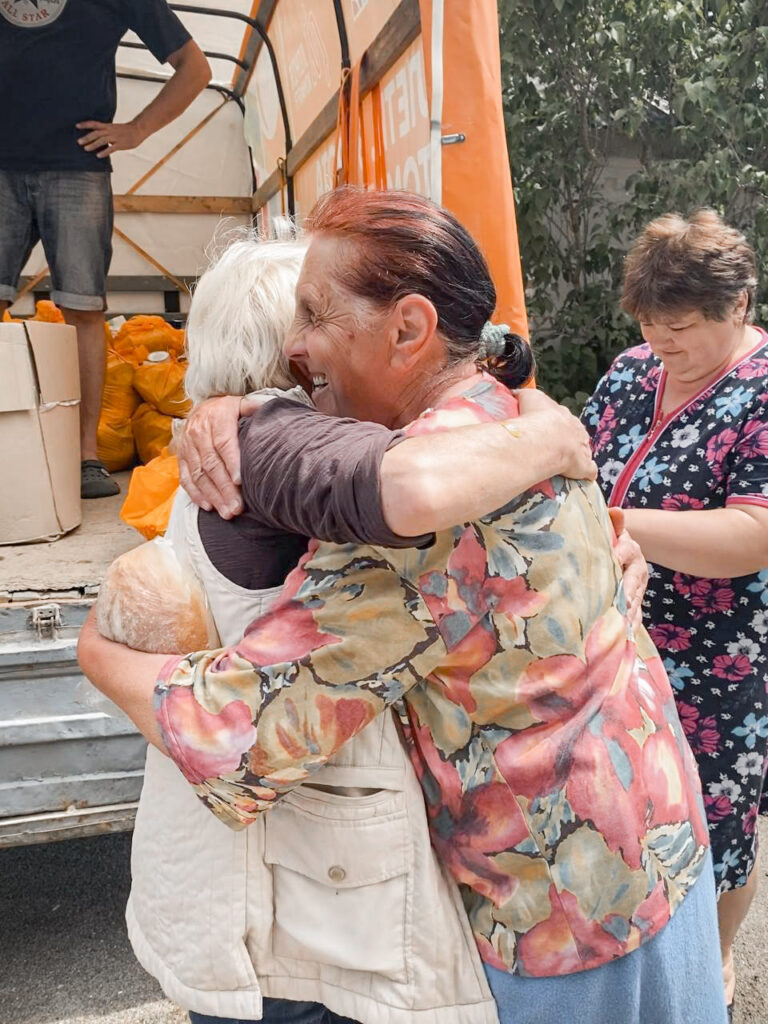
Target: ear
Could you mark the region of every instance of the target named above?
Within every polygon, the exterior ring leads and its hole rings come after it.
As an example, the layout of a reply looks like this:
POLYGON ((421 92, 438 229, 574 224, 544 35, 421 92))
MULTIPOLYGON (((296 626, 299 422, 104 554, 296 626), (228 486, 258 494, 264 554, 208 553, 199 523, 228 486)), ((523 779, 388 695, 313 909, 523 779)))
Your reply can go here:
POLYGON ((734 307, 733 314, 735 321, 738 326, 742 326, 745 322, 747 309, 749 300, 747 291, 745 288, 740 294, 738 299, 734 307))
POLYGON ((437 312, 431 301, 423 295, 415 293, 400 298, 393 311, 392 324, 394 332, 391 356, 391 366, 401 369, 410 369, 414 363, 428 353, 436 337, 438 318, 437 312))

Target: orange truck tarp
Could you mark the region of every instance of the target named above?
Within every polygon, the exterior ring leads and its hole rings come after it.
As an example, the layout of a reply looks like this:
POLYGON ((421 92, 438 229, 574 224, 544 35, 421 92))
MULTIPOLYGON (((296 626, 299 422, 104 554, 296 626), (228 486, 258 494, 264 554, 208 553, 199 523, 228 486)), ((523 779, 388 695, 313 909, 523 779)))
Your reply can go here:
MULTIPOLYGON (((496 0, 472 0, 463 4, 449 1, 443 5, 442 135, 460 134, 466 135, 466 142, 442 146, 442 204, 451 210, 481 244, 496 284, 498 301, 495 320, 509 324, 515 332, 527 337, 528 331, 513 192, 502 105, 498 16, 496 0)), ((423 38, 431 38, 433 0, 420 0, 423 38)), ((426 75, 430 91, 432 82, 430 48, 425 46, 426 75)))
POLYGON ((348 66, 344 71, 341 38, 332 0, 277 0, 267 29, 280 70, 286 116, 294 148, 309 155, 297 157, 286 150, 284 124, 267 48, 261 48, 246 94, 245 136, 252 150, 258 184, 278 180, 257 202, 265 228, 290 211, 291 191, 298 220, 307 214, 319 195, 341 180, 370 187, 404 188, 425 194, 452 210, 477 239, 488 260, 499 295, 495 321, 508 323, 518 334, 528 335, 513 194, 503 116, 496 0, 345 0, 341 1, 348 66), (338 89, 341 97, 335 128, 322 114, 338 89), (283 169, 282 189, 275 171, 283 169), (377 74, 371 77, 371 65, 378 65, 377 74))

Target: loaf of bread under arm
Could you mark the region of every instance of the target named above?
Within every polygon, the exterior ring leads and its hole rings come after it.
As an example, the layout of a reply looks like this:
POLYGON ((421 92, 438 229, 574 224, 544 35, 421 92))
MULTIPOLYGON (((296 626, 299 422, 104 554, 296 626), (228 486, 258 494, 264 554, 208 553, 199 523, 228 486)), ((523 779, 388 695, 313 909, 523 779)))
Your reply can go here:
POLYGON ((175 654, 205 649, 218 641, 203 589, 194 573, 179 560, 171 544, 161 538, 157 538, 121 555, 112 563, 100 588, 97 604, 97 625, 100 633, 107 638, 145 652, 175 654))

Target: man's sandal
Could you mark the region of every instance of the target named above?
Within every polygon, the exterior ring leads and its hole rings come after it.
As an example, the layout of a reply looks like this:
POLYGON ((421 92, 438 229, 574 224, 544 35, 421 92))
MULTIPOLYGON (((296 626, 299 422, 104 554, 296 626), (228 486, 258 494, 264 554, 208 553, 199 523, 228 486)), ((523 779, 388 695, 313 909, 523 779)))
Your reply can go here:
POLYGON ((101 461, 92 459, 81 461, 81 498, 86 499, 109 497, 116 495, 121 491, 118 484, 111 476, 101 461))

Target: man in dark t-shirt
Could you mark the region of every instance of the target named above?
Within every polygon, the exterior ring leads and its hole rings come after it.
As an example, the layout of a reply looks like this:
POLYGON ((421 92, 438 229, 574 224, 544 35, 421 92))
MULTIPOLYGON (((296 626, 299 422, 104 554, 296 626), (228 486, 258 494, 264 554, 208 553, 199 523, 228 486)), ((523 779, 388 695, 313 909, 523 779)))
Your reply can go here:
POLYGON ((81 386, 81 494, 87 498, 108 496, 120 490, 97 457, 96 437, 104 380, 103 316, 112 231, 111 153, 133 148, 180 115, 210 80, 210 69, 205 56, 164 0, 0 0, 0 314, 14 301, 20 273, 38 239, 42 241, 52 280, 51 298, 61 307, 66 321, 77 328, 81 386), (132 28, 160 63, 168 62, 175 71, 153 101, 128 123, 113 123, 117 103, 115 57, 120 38, 132 28))

